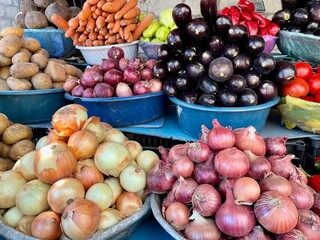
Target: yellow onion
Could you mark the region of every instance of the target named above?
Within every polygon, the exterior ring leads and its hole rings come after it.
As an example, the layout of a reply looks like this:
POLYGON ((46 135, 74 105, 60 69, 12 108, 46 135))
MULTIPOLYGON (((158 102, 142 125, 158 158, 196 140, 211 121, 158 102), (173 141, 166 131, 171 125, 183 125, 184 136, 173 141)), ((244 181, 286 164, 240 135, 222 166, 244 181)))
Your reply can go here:
POLYGON ((39 179, 35 179, 28 182, 20 189, 16 197, 16 205, 19 209, 24 215, 37 215, 44 211, 48 210, 49 209, 49 205, 47 200, 47 196, 50 186, 49 184, 43 182, 39 179))
POLYGON ((100 119, 99 117, 91 116, 86 122, 83 127, 83 129, 92 131, 96 136, 99 144, 100 143, 105 139, 106 134, 106 130, 105 130, 103 125, 101 124, 100 119))
POLYGON ((113 195, 112 189, 110 188, 108 184, 104 183, 97 183, 93 185, 87 190, 85 197, 85 199, 91 200, 93 202, 98 206, 101 211, 106 209, 110 207, 112 205, 113 195))
POLYGON ((15 229, 29 236, 31 236, 31 226, 33 221, 36 217, 37 216, 32 216, 24 215, 18 222, 16 225, 15 229))
POLYGON ((107 131, 111 129, 112 127, 113 129, 112 125, 108 124, 110 123, 105 122, 101 122, 101 124, 103 127, 105 131, 107 131))
POLYGON ((54 128, 58 131, 60 136, 63 136, 68 137, 74 132, 81 129, 88 118, 87 109, 84 107, 78 104, 70 104, 65 106, 64 106, 59 109, 53 114, 51 123, 54 128))
POLYGON ((65 137, 67 136, 60 136, 58 131, 55 129, 50 129, 49 127, 49 132, 47 136, 47 139, 48 143, 53 143, 57 142, 60 143, 64 143, 66 144, 68 140, 69 136, 65 137))
POLYGON ((112 141, 120 143, 122 143, 128 140, 128 139, 123 133, 123 132, 116 128, 112 128, 106 131, 106 135, 104 141, 112 141))
POLYGON ((140 191, 144 189, 146 185, 146 174, 144 170, 141 167, 132 165, 133 164, 129 164, 126 168, 121 171, 120 176, 119 175, 121 185, 123 189, 129 192, 136 192, 140 191))
POLYGON ((75 154, 78 160, 93 157, 94 154, 98 146, 98 143, 96 135, 91 131, 89 130, 79 130, 73 133, 72 133, 68 140, 68 146, 70 146, 75 154))
POLYGON ((128 217, 132 215, 136 212, 139 211, 143 204, 141 198, 139 197, 137 193, 125 192, 123 192, 118 198, 116 204, 116 209, 122 214, 126 217, 128 217))
POLYGON ((40 149, 45 146, 49 144, 50 142, 49 143, 49 139, 48 135, 46 135, 42 137, 37 141, 35 149, 37 150, 40 149))
POLYGON ((46 183, 50 183, 51 184, 63 178, 71 176, 75 168, 77 161, 76 157, 71 148, 57 143, 52 143, 36 151, 36 154, 34 162, 34 170, 37 177, 41 180, 46 183))
POLYGON ((85 195, 85 190, 81 182, 74 178, 65 178, 60 180, 59 180, 52 185, 51 186, 48 193, 47 200, 48 198, 48 203, 51 209, 55 212, 61 214, 68 205, 74 201, 78 199, 84 199, 85 195))
POLYGON ((126 140, 128 141, 124 141, 123 144, 128 150, 131 156, 132 160, 136 160, 137 156, 143 151, 141 144, 139 142, 132 140, 126 140))
POLYGON ((112 208, 108 208, 100 212, 100 220, 98 229, 100 230, 103 229, 105 230, 110 228, 117 224, 122 220, 125 218, 117 209, 112 208))
POLYGON ((113 177, 109 177, 104 180, 104 183, 107 183, 111 189, 113 193, 113 197, 112 204, 115 204, 116 202, 116 201, 123 191, 123 189, 120 183, 120 182, 119 178, 113 177))
POLYGON ((36 174, 35 174, 33 166, 34 162, 35 156, 36 151, 34 150, 24 155, 23 157, 19 159, 20 163, 20 172, 24 177, 27 181, 29 181, 37 178, 36 174))
POLYGON ((31 228, 31 230, 32 236, 37 238, 44 239, 57 239, 60 237, 61 233, 60 222, 61 222, 60 217, 61 216, 52 211, 46 211, 41 213, 37 216, 36 217, 32 223, 31 228))
POLYGON ((159 156, 153 151, 149 150, 144 150, 137 156, 136 161, 138 165, 139 166, 144 170, 147 175, 151 169, 155 167, 160 160, 159 156))
POLYGON ((77 179, 81 182, 85 189, 86 190, 88 190, 93 184, 98 183, 102 183, 104 180, 104 176, 102 172, 98 170, 93 160, 91 159, 84 159, 77 162, 75 169, 73 173, 73 177, 77 179))
POLYGON ((15 202, 16 196, 20 190, 27 182, 24 178, 23 175, 18 172, 11 170, 10 171, 0 172, 0 208, 10 208, 16 205, 15 202))
POLYGON ((12 227, 15 227, 16 225, 23 216, 23 215, 19 209, 16 206, 9 209, 8 209, 3 216, 3 218, 8 225, 12 227))
POLYGON ((129 151, 125 148, 123 144, 116 142, 110 141, 109 141, 101 143, 98 147, 97 150, 94 156, 94 160, 95 164, 100 171, 106 175, 109 175, 114 177, 118 177, 121 171, 128 165, 131 160, 131 157, 129 151))
POLYGON ((61 217, 61 226, 65 236, 71 239, 83 240, 89 238, 95 233, 98 228, 100 220, 100 210, 96 204, 89 200, 85 199, 79 199, 81 200, 76 200, 67 206, 63 213, 61 217))

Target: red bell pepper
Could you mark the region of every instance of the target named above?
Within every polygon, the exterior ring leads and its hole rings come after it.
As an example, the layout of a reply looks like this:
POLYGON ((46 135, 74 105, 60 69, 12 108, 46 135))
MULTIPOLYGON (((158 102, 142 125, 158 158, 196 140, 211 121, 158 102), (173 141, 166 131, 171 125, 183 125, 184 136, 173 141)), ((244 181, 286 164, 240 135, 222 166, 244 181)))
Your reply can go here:
POLYGON ((318 170, 319 172, 320 168, 320 156, 317 156, 316 158, 315 156, 314 165, 317 171, 318 170))
POLYGON ((265 17, 262 15, 256 12, 252 12, 250 13, 252 20, 254 20, 258 21, 258 22, 260 28, 266 27, 270 24, 270 20, 265 17))
POLYGON ((267 27, 268 33, 271 35, 276 36, 280 30, 280 27, 275 23, 271 22, 267 27))
POLYGON ((313 188, 316 192, 320 192, 320 175, 313 175, 309 177, 308 178, 308 185, 313 188))
POLYGON ((253 3, 247 0, 239 0, 238 5, 238 6, 242 11, 243 12, 253 12, 255 9, 255 7, 253 3))
POLYGON ((226 7, 222 9, 218 12, 218 15, 224 15, 229 16, 230 15, 230 11, 229 7, 226 7))
POLYGON ((251 21, 251 18, 250 13, 246 12, 242 12, 241 17, 240 15, 240 20, 243 21, 251 21))
POLYGON ((262 36, 270 34, 268 32, 268 31, 267 27, 263 27, 265 28, 259 28, 259 35, 262 36))
POLYGON ((229 15, 234 26, 235 25, 236 25, 240 23, 240 18, 241 14, 240 9, 236 6, 230 6, 230 15, 229 15))
POLYGON ((253 21, 248 21, 246 22, 245 23, 246 28, 247 26, 249 36, 256 35, 257 35, 259 30, 258 23, 259 22, 253 21))

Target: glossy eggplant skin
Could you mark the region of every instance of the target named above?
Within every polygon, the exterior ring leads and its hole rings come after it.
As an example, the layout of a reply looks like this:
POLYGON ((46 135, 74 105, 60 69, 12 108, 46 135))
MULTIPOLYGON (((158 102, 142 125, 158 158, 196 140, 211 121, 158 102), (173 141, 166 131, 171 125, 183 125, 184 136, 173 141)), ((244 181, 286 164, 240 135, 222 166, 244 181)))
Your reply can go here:
POLYGON ((272 100, 278 96, 278 89, 277 87, 272 81, 268 80, 262 80, 255 89, 256 92, 259 98, 260 102, 267 102, 272 100))
POLYGON ((200 0, 200 7, 201 15, 210 23, 212 23, 216 17, 217 15, 217 0, 200 0))
POLYGON ((229 17, 225 15, 221 15, 217 17, 214 24, 216 32, 218 32, 220 36, 221 35, 226 35, 226 32, 227 34, 229 28, 233 25, 231 20, 230 17, 229 17))
POLYGON ((281 29, 288 25, 289 20, 291 15, 291 11, 288 9, 281 9, 274 13, 274 14, 272 18, 272 22, 278 24, 281 29))
POLYGON ((187 37, 189 37, 194 40, 199 41, 205 40, 210 34, 210 30, 208 22, 203 18, 195 18, 191 20, 186 27, 186 31, 187 37))
POLYGON ((245 88, 241 90, 240 90, 237 95, 237 105, 240 106, 253 106, 258 104, 258 96, 254 90, 249 88, 245 88))
POLYGON ((233 64, 231 60, 225 57, 221 57, 214 59, 209 65, 208 70, 208 74, 210 78, 217 82, 224 82, 230 78, 233 75, 234 71, 233 64))
POLYGON ((178 28, 185 28, 186 25, 191 21, 192 17, 192 12, 190 6, 184 3, 180 3, 174 6, 172 13, 173 19, 178 28))
POLYGON ((178 28, 177 28, 170 31, 167 37, 167 44, 173 49, 178 50, 183 49, 184 45, 183 40, 183 35, 180 29, 178 28))
POLYGON ((280 60, 276 62, 275 68, 272 72, 272 79, 276 85, 281 85, 289 82, 295 78, 297 73, 294 64, 291 62, 283 60, 280 60))
POLYGON ((253 61, 253 66, 254 70, 261 74, 268 74, 272 72, 275 68, 276 64, 276 60, 271 54, 265 53, 259 53, 253 61))

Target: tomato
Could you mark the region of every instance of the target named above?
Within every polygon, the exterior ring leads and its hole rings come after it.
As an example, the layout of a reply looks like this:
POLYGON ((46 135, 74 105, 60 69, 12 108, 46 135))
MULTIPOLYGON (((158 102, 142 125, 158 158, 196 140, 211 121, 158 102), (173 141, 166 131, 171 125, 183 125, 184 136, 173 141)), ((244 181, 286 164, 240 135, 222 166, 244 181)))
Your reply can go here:
POLYGON ((304 100, 314 102, 315 100, 315 96, 311 95, 307 95, 307 96, 301 98, 304 100))
POLYGON ((306 80, 310 77, 312 76, 313 72, 312 66, 309 63, 305 62, 298 62, 294 63, 294 64, 297 72, 296 77, 300 78, 304 78, 302 79, 306 80))
POLYGON ((315 74, 313 75, 308 79, 309 91, 310 94, 315 95, 320 92, 320 74, 315 74))
POLYGON ((314 98, 314 102, 320 103, 320 93, 317 93, 314 98))
POLYGON ((283 85, 281 91, 282 91, 282 95, 285 96, 289 95, 290 96, 300 98, 307 96, 307 95, 309 91, 309 86, 307 82, 304 79, 295 77, 295 79, 290 82, 283 85))

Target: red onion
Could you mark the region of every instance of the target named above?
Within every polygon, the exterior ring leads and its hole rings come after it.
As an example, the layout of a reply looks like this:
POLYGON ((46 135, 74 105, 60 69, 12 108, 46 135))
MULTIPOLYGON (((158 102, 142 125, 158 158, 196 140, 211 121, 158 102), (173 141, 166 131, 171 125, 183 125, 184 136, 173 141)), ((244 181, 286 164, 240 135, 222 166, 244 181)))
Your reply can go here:
POLYGON ((294 229, 286 233, 277 235, 276 238, 276 240, 308 240, 308 239, 301 231, 297 229, 294 229))
POLYGON ((123 72, 117 69, 111 69, 104 73, 104 79, 105 83, 112 85, 110 86, 115 86, 119 83, 124 81, 124 77, 123 72))
POLYGON ((294 177, 299 179, 302 182, 306 184, 308 183, 308 177, 306 173, 301 167, 296 167, 298 166, 293 165, 294 169, 293 172, 290 173, 290 177, 294 177))
POLYGON ((199 142, 193 142, 188 145, 188 155, 191 160, 196 163, 201 163, 207 160, 212 152, 209 146, 206 144, 202 142, 198 141, 199 142))
POLYGON ((311 209, 311 210, 319 216, 320 216, 320 193, 314 193, 314 203, 311 209))
POLYGON ((138 70, 134 68, 128 67, 123 73, 124 78, 124 82, 125 82, 130 85, 132 85, 141 80, 141 75, 139 71, 140 70, 138 70))
POLYGON ((258 225, 254 227, 252 231, 248 234, 246 236, 237 238, 236 240, 267 240, 268 236, 266 236, 262 227, 258 225))
POLYGON ((149 80, 153 78, 154 77, 153 74, 153 70, 151 69, 145 68, 140 71, 142 81, 143 80, 149 80))
POLYGON ((286 144, 288 137, 266 137, 268 138, 264 138, 264 140, 266 144, 266 152, 269 156, 272 155, 277 155, 281 156, 285 155, 287 151, 286 144))
POLYGON ((110 85, 106 83, 98 83, 94 88, 94 92, 96 96, 96 97, 101 98, 99 97, 104 98, 108 98, 113 97, 114 91, 114 90, 113 86, 110 85))
POLYGON ((157 78, 153 78, 149 80, 148 80, 150 87, 150 91, 151 93, 158 92, 162 91, 163 89, 163 84, 161 80, 157 78))
POLYGON ((122 48, 114 46, 112 46, 108 51, 107 53, 108 57, 114 59, 118 61, 122 58, 124 57, 124 50, 122 48))
POLYGON ((290 195, 289 196, 291 199, 295 204, 298 209, 309 209, 313 206, 314 202, 314 197, 313 193, 306 184, 301 181, 298 177, 291 176, 289 180, 290 183, 292 187, 292 191, 290 195))
POLYGON ((134 83, 133 87, 133 91, 135 95, 141 95, 150 93, 150 86, 148 82, 149 81, 138 81, 134 83))
POLYGON ((178 159, 175 160, 172 165, 172 171, 173 173, 177 178, 181 176, 184 178, 191 177, 194 169, 194 164, 188 156, 183 156, 178 159))
POLYGON ((278 175, 282 176, 287 179, 291 176, 289 175, 295 172, 295 166, 294 166, 291 161, 296 156, 292 154, 288 154, 284 156, 279 156, 275 155, 269 156, 268 159, 270 161, 271 165, 271 171, 278 175))
POLYGON ((106 59, 102 59, 102 61, 100 67, 102 70, 102 71, 106 72, 112 69, 117 69, 118 67, 118 61, 116 59, 108 58, 104 58, 106 59))
POLYGON ((124 83, 118 83, 116 87, 116 88, 115 92, 117 97, 128 97, 133 95, 133 93, 131 89, 128 84, 124 83))
POLYGON ((285 178, 281 176, 277 175, 272 172, 270 172, 265 178, 261 179, 259 183, 261 191, 261 192, 274 191, 275 191, 284 196, 288 196, 287 197, 291 194, 292 190, 292 187, 289 181, 285 178))
POLYGON ((232 237, 241 237, 246 235, 250 233, 253 229, 256 223, 256 222, 253 210, 251 206, 239 205, 234 204, 234 197, 232 192, 229 188, 226 193, 226 201, 220 206, 215 215, 215 220, 218 227, 220 231, 232 237))
POLYGON ((188 225, 189 221, 189 208, 184 203, 178 202, 174 202, 168 206, 165 212, 165 217, 166 221, 170 223, 170 224, 174 229, 179 231, 182 230, 188 225))
POLYGON ((87 98, 92 98, 93 97, 94 89, 92 88, 86 88, 83 92, 82 97, 87 98))
POLYGON ((178 159, 183 156, 185 156, 187 155, 188 147, 189 143, 184 143, 186 144, 177 144, 171 147, 168 154, 168 162, 174 163, 173 162, 177 159, 178 159))
POLYGON ((148 59, 145 63, 145 68, 153 69, 153 68, 157 62, 157 60, 155 59, 148 59))
POLYGON ((120 59, 118 65, 119 63, 119 68, 121 71, 125 71, 128 67, 129 61, 129 59, 128 59, 124 57, 125 58, 122 58, 120 59))
POLYGON ((281 195, 275 191, 269 191, 261 194, 260 198, 255 202, 254 207, 254 212, 256 217, 258 221, 261 225, 263 227, 267 230, 272 233, 278 234, 282 234, 290 231, 295 228, 295 227, 298 222, 298 211, 295 205, 292 200, 288 197, 281 195))
POLYGON ((165 216, 165 212, 168 206, 174 202, 176 202, 174 195, 174 193, 171 189, 171 191, 169 191, 167 195, 166 195, 162 201, 161 206, 162 207, 161 210, 163 216, 165 216))
POLYGON ((209 218, 205 218, 195 211, 193 211, 193 213, 190 218, 190 219, 194 220, 189 223, 185 229, 184 233, 188 240, 189 239, 194 239, 209 240, 220 239, 221 235, 221 232, 217 227, 213 219, 209 218))
MULTIPOLYGON (((160 146, 159 145, 158 150, 161 156, 161 159, 166 162, 169 162, 168 155, 168 150, 162 146, 160 146)), ((171 161, 170 163, 172 163, 171 161)))
POLYGON ((230 147, 232 148, 227 148, 219 151, 216 155, 214 160, 214 164, 215 168, 218 172, 221 175, 230 178, 238 178, 244 176, 249 170, 250 165, 249 164, 249 160, 247 156, 241 151, 235 147, 230 147))
POLYGON ((74 87, 71 92, 71 95, 77 97, 82 97, 84 91, 84 87, 83 89, 82 85, 78 85, 74 87))
POLYGON ((232 191, 233 189, 233 187, 235 183, 238 179, 239 178, 232 178, 230 179, 226 178, 222 178, 222 180, 221 180, 218 188, 220 195, 224 200, 226 196, 226 193, 228 189, 232 191))
POLYGON ((206 161, 202 163, 196 164, 194 168, 192 177, 200 184, 209 184, 215 186, 220 183, 220 178, 219 173, 215 170, 213 162, 214 156, 214 155, 212 152, 209 157, 206 161))
POLYGON ((242 177, 237 180, 233 186, 233 192, 235 200, 235 203, 239 205, 252 205, 260 196, 260 191, 261 193, 260 187, 258 183, 255 179, 248 177, 242 177))
POLYGON ((202 134, 201 138, 203 138, 205 143, 209 145, 209 147, 213 150, 219 150, 227 148, 233 147, 235 143, 235 136, 230 128, 221 126, 217 119, 213 119, 212 123, 214 127, 210 130, 208 130, 203 124, 202 129, 202 134))
POLYGON ((212 186, 208 184, 201 184, 196 188, 194 193, 192 197, 192 205, 194 210, 204 217, 211 216, 215 213, 220 206, 221 204, 221 198, 218 191, 212 186))
POLYGON ((248 173, 248 177, 249 176, 257 180, 259 180, 265 177, 271 170, 271 164, 267 159, 265 156, 258 156, 254 154, 249 150, 244 150, 244 152, 247 156, 249 160, 250 166, 248 173))
POLYGON ((191 202, 192 198, 193 193, 194 195, 195 190, 198 186, 198 184, 194 179, 190 178, 188 178, 184 179, 183 177, 179 177, 174 184, 172 188, 172 192, 174 193, 174 199, 179 202, 186 203, 187 203, 191 202))
POLYGON ((134 58, 133 56, 130 60, 129 58, 129 62, 128 66, 131 68, 138 69, 136 70, 142 71, 140 70, 144 69, 145 65, 145 60, 143 58, 136 56, 134 58))
POLYGON ((91 66, 87 66, 84 71, 79 80, 80 85, 84 87, 82 88, 90 88, 88 87, 94 88, 97 83, 99 83, 103 82, 103 72, 100 67, 99 65, 95 65, 91 66))
POLYGON ((300 209, 299 212, 299 220, 296 226, 296 229, 300 230, 307 238, 309 240, 319 240, 320 238, 320 217, 310 210, 306 210, 300 209))

